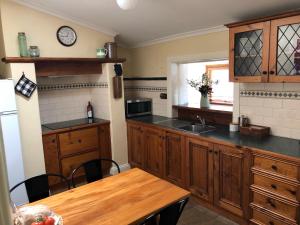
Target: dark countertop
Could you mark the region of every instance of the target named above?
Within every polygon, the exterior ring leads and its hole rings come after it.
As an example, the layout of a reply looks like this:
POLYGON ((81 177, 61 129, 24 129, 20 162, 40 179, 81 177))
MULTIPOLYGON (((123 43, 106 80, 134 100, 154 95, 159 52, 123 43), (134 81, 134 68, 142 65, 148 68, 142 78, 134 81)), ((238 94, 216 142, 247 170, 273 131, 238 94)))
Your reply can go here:
POLYGON ((138 121, 150 124, 154 124, 159 126, 173 129, 191 133, 204 137, 217 139, 219 140, 228 142, 232 144, 247 147, 259 149, 293 157, 300 158, 300 141, 296 139, 293 139, 275 136, 270 135, 270 136, 264 138, 260 138, 242 135, 238 132, 230 132, 228 126, 216 125, 216 130, 209 132, 200 134, 182 130, 180 127, 191 124, 192 122, 175 119, 170 118, 166 117, 158 116, 152 115, 154 116, 147 116, 132 118, 128 119, 131 120, 138 121))
POLYGON ((42 124, 42 135, 60 131, 64 131, 66 129, 75 128, 85 126, 89 126, 97 124, 102 124, 109 123, 109 121, 107 120, 96 118, 95 118, 91 121, 90 122, 87 118, 84 118, 80 119, 65 121, 54 123, 46 124, 42 124))

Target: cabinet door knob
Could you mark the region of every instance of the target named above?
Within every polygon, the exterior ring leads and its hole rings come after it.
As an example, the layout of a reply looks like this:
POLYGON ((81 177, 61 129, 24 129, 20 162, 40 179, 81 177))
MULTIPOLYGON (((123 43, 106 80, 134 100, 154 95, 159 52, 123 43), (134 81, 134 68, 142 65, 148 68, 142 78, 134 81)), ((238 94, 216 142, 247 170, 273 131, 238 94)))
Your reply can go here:
POLYGON ((218 155, 218 151, 213 152, 216 154, 214 155, 218 155))
POLYGON ((276 169, 278 169, 276 165, 272 165, 271 168, 276 171, 278 170, 276 169))
POLYGON ((80 139, 77 141, 80 143, 83 141, 80 139))
POLYGON ((274 71, 270 71, 270 74, 273 75, 276 73, 274 71))
POLYGON ((210 150, 209 149, 209 153, 212 153, 214 151, 210 150))
POLYGON ((271 221, 270 220, 269 225, 275 225, 273 221, 271 221))
POLYGON ((277 188, 278 187, 274 184, 271 184, 271 187, 276 190, 277 188))
POLYGON ((54 139, 53 138, 52 143, 55 143, 57 141, 54 139))
POLYGON ((267 73, 267 71, 263 71, 263 74, 266 75, 267 73))

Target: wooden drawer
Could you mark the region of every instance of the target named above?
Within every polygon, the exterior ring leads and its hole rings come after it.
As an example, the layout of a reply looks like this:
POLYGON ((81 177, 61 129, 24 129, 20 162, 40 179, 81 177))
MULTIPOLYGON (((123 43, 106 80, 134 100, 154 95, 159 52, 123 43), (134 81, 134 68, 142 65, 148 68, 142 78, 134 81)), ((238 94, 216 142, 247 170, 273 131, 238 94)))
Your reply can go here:
MULTIPOLYGON (((83 163, 91 160, 99 158, 99 151, 95 151, 91 152, 75 156, 71 157, 65 158, 61 161, 62 165, 62 172, 64 176, 69 177, 74 169, 76 168, 83 163)), ((83 174, 80 172, 77 173, 78 177, 79 176, 83 174)))
POLYGON ((295 165, 294 165, 280 161, 275 159, 271 159, 258 156, 255 156, 254 161, 254 167, 258 168, 256 169, 261 169, 278 174, 279 175, 298 180, 298 167, 295 165))
POLYGON ((98 149, 99 141, 98 134, 98 130, 97 126, 92 128, 84 129, 65 133, 59 134, 60 149, 61 157, 82 152, 93 149, 98 149))
POLYGON ((297 185, 294 185, 282 182, 282 181, 277 180, 267 177, 256 174, 254 174, 254 184, 256 187, 265 189, 272 192, 273 193, 289 199, 293 201, 296 201, 297 191, 297 185))
POLYGON ((254 209, 253 208, 253 212, 251 222, 258 225, 291 225, 291 223, 286 223, 280 220, 273 218, 270 216, 266 214, 260 212, 254 209))
POLYGON ((287 202, 277 200, 270 196, 265 196, 264 194, 256 193, 258 192, 253 192, 253 203, 251 203, 257 207, 262 207, 263 209, 267 209, 271 211, 273 213, 278 214, 283 217, 285 217, 289 219, 293 222, 296 223, 297 219, 297 205, 293 204, 293 205, 286 203, 287 202))

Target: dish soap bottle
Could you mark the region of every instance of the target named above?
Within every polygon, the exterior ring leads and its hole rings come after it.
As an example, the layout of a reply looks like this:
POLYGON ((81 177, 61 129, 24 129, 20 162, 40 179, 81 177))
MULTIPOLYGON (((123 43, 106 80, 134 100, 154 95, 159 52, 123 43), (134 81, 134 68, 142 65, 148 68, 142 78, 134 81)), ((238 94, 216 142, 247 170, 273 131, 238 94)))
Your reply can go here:
POLYGON ((88 102, 87 109, 87 116, 90 123, 91 120, 91 123, 94 117, 93 114, 93 108, 90 102, 88 102))

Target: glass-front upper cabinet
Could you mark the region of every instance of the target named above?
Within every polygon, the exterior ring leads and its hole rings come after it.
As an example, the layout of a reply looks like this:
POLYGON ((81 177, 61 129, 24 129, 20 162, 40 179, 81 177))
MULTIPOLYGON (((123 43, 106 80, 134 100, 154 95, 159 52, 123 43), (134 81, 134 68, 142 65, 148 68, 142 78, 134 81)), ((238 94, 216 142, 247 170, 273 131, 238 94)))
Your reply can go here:
POLYGON ((230 29, 230 80, 234 82, 268 82, 268 65, 269 43, 270 22, 262 22, 253 24, 236 27, 230 29))
POLYGON ((235 23, 227 25, 229 27, 230 39, 230 56, 229 60, 230 74, 230 81, 235 82, 300 82, 300 10, 264 18, 260 18, 255 20, 235 23))
POLYGON ((269 82, 300 82, 300 15, 296 16, 273 20, 271 22, 270 50, 269 73, 269 82))

